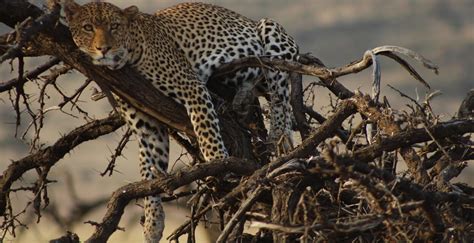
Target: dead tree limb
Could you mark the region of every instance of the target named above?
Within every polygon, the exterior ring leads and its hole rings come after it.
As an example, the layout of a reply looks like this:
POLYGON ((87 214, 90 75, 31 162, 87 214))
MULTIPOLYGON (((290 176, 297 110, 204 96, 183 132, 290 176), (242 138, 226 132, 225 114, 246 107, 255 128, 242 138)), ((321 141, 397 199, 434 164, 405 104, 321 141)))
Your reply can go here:
MULTIPOLYGON (((61 61, 57 58, 52 58, 52 59, 33 70, 25 74, 24 77, 25 80, 30 80, 37 77, 44 72, 48 70, 52 67, 58 64, 61 61)), ((0 84, 0 93, 9 90, 13 88, 17 85, 19 79, 15 78, 8 81, 2 82, 0 84)))
MULTIPOLYGON (((368 162, 382 155, 383 151, 393 151, 403 146, 410 146, 417 143, 427 142, 432 140, 431 136, 428 133, 425 128, 420 128, 416 129, 410 129, 405 131, 401 131, 389 137, 385 138, 378 142, 355 151, 353 157, 359 161, 368 162)), ((438 139, 454 136, 461 136, 467 133, 474 133, 474 120, 466 119, 462 119, 458 120, 454 120, 446 122, 442 122, 427 129, 438 139)))
MULTIPOLYGON (((25 19, 19 24, 15 23, 16 41, 15 45, 8 49, 0 58, 0 64, 6 60, 14 58, 22 55, 22 50, 32 38, 33 38, 39 33, 47 28, 54 25, 59 19, 59 15, 60 7, 58 4, 53 4, 49 9, 49 13, 44 13, 40 16, 34 20, 31 16, 25 19)), ((10 11, 7 15, 5 12, 4 16, 6 14, 8 19, 9 15, 13 15, 10 11)), ((16 3, 10 3, 14 5, 16 3)))
POLYGON ((114 115, 101 120, 94 121, 86 124, 75 129, 68 134, 56 141, 54 145, 48 147, 17 161, 10 163, 9 167, 5 170, 0 178, 0 215, 4 215, 7 202, 7 198, 12 184, 26 172, 32 169, 47 166, 51 167, 65 155, 77 146, 84 142, 95 139, 103 135, 113 132, 124 124, 123 120, 117 115, 114 115))
POLYGON ((304 95, 303 91, 302 74, 292 73, 290 74, 291 86, 291 90, 290 99, 291 105, 293 109, 293 114, 295 118, 296 122, 296 127, 300 134, 302 139, 306 139, 309 134, 311 128, 306 120, 305 112, 306 113, 304 104, 303 99, 304 95))
POLYGON ((143 181, 129 184, 118 189, 114 192, 107 207, 107 211, 101 223, 99 223, 93 235, 86 241, 91 243, 96 242, 106 242, 112 233, 116 230, 125 207, 131 200, 165 192, 171 194, 176 189, 184 185, 190 184, 194 181, 205 178, 209 176, 217 176, 225 172, 231 172, 242 175, 247 175, 255 170, 256 164, 252 162, 231 157, 230 158, 197 165, 177 172, 164 178, 148 181, 143 181))

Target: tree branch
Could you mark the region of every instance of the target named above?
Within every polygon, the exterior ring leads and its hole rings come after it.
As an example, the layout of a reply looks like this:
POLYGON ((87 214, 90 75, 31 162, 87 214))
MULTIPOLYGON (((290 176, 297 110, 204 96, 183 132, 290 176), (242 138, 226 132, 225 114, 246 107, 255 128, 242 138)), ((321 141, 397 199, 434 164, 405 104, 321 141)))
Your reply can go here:
MULTIPOLYGON (((61 61, 57 58, 52 58, 52 59, 33 70, 25 74, 23 79, 27 81, 38 77, 39 75, 48 70, 52 67, 58 64, 61 61)), ((0 93, 9 90, 13 88, 17 85, 19 79, 15 78, 8 81, 0 83, 0 93)))
POLYGON ((4 215, 7 202, 7 198, 12 184, 26 172, 29 170, 45 166, 51 167, 65 155, 77 146, 84 142, 95 139, 101 136, 113 132, 124 124, 124 122, 117 114, 103 119, 90 122, 73 130, 68 134, 56 141, 54 145, 48 147, 21 159, 10 163, 9 167, 5 170, 0 178, 0 215, 4 215))
MULTIPOLYGON (((401 147, 414 145, 413 144, 431 141, 431 137, 424 127, 417 129, 411 129, 397 133, 392 136, 383 139, 378 142, 355 151, 353 155, 354 159, 359 161, 368 162, 382 155, 383 151, 393 151, 401 147)), ((428 130, 432 133, 435 138, 440 139, 456 136, 461 136, 467 133, 474 133, 474 120, 470 119, 461 119, 457 120, 453 120, 446 122, 440 122, 439 124, 429 127, 428 130)))
POLYGON ((209 176, 218 176, 224 173, 232 172, 241 175, 248 175, 256 169, 256 164, 249 161, 231 157, 226 159, 213 161, 208 163, 195 165, 194 167, 184 169, 166 177, 158 179, 131 183, 116 190, 110 199, 107 208, 107 212, 93 234, 87 241, 88 243, 101 242, 106 242, 112 233, 116 230, 125 207, 131 200, 141 198, 152 195, 156 195, 165 192, 171 194, 174 190, 184 185, 190 184, 194 181, 205 178, 209 176))

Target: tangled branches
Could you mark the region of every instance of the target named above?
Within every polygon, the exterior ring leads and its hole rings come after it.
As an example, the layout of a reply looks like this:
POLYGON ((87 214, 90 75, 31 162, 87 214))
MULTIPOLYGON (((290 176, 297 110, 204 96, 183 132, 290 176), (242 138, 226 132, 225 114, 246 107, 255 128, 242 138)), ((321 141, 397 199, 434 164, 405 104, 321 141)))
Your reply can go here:
MULTIPOLYGON (((474 126, 471 91, 462 104, 457 119, 442 121, 431 110, 430 97, 420 102, 397 90, 399 94, 410 102, 408 112, 391 108, 387 100, 380 102, 381 71, 378 59, 383 55, 397 62, 428 89, 428 84, 401 55, 421 61, 424 66, 437 72, 436 66, 415 52, 397 46, 383 46, 367 51, 360 60, 338 68, 326 68, 320 60, 308 54, 301 55, 297 63, 264 57, 245 58, 222 66, 211 79, 209 86, 213 92, 224 133, 225 142, 234 157, 209 163, 195 165, 176 171, 165 177, 149 181, 134 182, 117 189, 108 200, 107 212, 100 222, 87 221, 96 228, 91 236, 79 236, 93 242, 105 242, 119 227, 119 223, 126 206, 133 200, 161 193, 169 195, 162 200, 169 201, 184 197, 190 198, 191 217, 179 227, 167 239, 178 241, 179 236, 187 234, 190 242, 194 240, 196 226, 205 222, 218 224, 216 242, 239 241, 310 242, 318 240, 331 241, 449 241, 468 241, 474 239, 474 189, 468 185, 452 182, 474 158, 473 140, 474 126), (260 110, 253 110, 246 121, 236 121, 231 105, 233 97, 215 82, 220 76, 249 66, 279 69, 292 72, 292 104, 296 122, 295 127, 303 139, 298 146, 284 155, 269 157, 265 150, 265 129, 260 110), (370 96, 348 90, 335 78, 361 71, 371 67, 373 71, 372 92, 370 96), (306 99, 317 84, 325 87, 337 97, 327 118, 312 109, 316 106, 306 99), (321 81, 302 86, 301 75, 317 76, 321 81), (175 190, 187 185, 193 186, 192 190, 181 192, 175 190), (245 226, 255 229, 251 234, 245 226), (400 172, 402 166, 406 166, 406 171, 400 172)), ((47 14, 25 1, 1 1, 0 21, 13 27, 18 23, 14 33, 0 37, 1 62, 18 57, 18 78, 0 83, 0 93, 10 92, 13 108, 20 124, 22 102, 31 118, 34 136, 30 155, 11 163, 0 177, 0 214, 4 217, 0 226, 4 237, 7 233, 15 235, 15 227, 24 226, 19 217, 25 210, 15 213, 10 198, 12 192, 33 193, 33 199, 26 205, 34 208, 38 218, 51 208, 47 192, 48 184, 54 182, 48 175, 59 160, 78 145, 114 131, 125 123, 115 114, 101 120, 94 120, 77 103, 85 88, 94 80, 107 98, 113 92, 171 128, 173 136, 192 156, 196 163, 200 158, 193 132, 183 107, 156 91, 131 69, 111 71, 93 65, 77 51, 65 26, 58 22, 58 6, 52 1, 47 14), (40 142, 45 113, 62 109, 68 104, 88 122, 65 135, 50 147, 43 147, 40 142), (66 95, 56 83, 58 76, 67 74, 73 68, 88 77, 72 95, 66 95), (28 107, 34 100, 26 93, 24 87, 31 80, 42 80, 39 90, 39 113, 28 107), (24 58, 43 55, 54 56, 51 60, 30 72, 24 73, 24 58), (45 108, 46 87, 52 85, 63 100, 51 108, 45 108), (28 171, 35 169, 38 178, 34 185, 14 188, 14 184, 28 171), (152 104, 162 104, 159 110, 152 104), (48 71, 48 75, 38 76, 48 71)), ((103 174, 112 174, 115 162, 131 136, 127 131, 114 151, 110 162, 103 174)), ((78 236, 69 232, 55 242, 80 241, 78 236)), ((87 206, 87 212, 101 203, 87 206)))

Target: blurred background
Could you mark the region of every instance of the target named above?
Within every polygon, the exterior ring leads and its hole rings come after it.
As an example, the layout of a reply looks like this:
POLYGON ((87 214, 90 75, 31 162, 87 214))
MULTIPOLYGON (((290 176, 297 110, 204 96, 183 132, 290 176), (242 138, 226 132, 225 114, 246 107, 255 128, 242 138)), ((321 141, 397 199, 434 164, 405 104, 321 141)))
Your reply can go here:
MULTIPOLYGON (((366 50, 383 45, 399 45, 416 51, 440 66, 440 74, 436 75, 418 64, 411 62, 414 66, 431 85, 432 90, 427 90, 393 61, 382 58, 382 95, 387 96, 396 109, 405 109, 406 100, 385 85, 389 84, 422 102, 426 94, 439 89, 444 93, 431 102, 436 113, 445 121, 454 115, 468 90, 474 88, 474 0, 400 0, 396 1, 362 0, 357 1, 341 0, 324 1, 320 0, 238 0, 206 1, 226 7, 255 20, 266 17, 276 20, 296 39, 302 53, 309 52, 318 57, 329 67, 341 66, 360 58, 366 50)), ((125 129, 120 129, 114 133, 81 145, 60 161, 50 172, 49 178, 59 182, 49 186, 50 199, 59 216, 65 218, 70 215, 74 200, 85 202, 108 197, 117 188, 130 182, 139 180, 137 148, 135 140, 128 143, 124 156, 118 159, 115 173, 111 176, 100 177, 100 172, 104 171, 113 152, 125 129)), ((0 171, 5 170, 11 161, 22 158, 29 153, 28 143, 33 137, 29 132, 21 139, 29 122, 27 114, 22 114, 22 124, 15 139, 15 116, 8 93, 0 93, 0 171)), ((100 221, 105 209, 105 205, 74 225, 69 225, 46 214, 37 225, 35 217, 29 218, 32 210, 28 209, 24 220, 28 221, 29 230, 16 232, 18 237, 7 236, 4 242, 44 242, 61 235, 67 230, 75 232, 84 240, 92 233, 93 227, 82 223, 87 220, 100 221)), ((58 111, 48 113, 42 133, 42 142, 46 147, 76 127, 85 123, 84 119, 77 119, 58 111)), ((142 242, 141 228, 138 223, 141 212, 141 207, 133 203, 127 207, 127 212, 119 225, 127 230, 116 232, 109 242, 142 242)), ((183 207, 185 200, 166 204, 167 219, 165 236, 184 221, 189 213, 183 207)), ((89 100, 92 91, 88 89, 82 96, 80 104, 93 118, 105 118, 112 109, 105 99, 97 102, 89 100)), ((167 7, 183 1, 153 0, 123 1, 111 1, 121 7, 136 5, 144 12, 152 13, 158 9, 167 7)), ((345 85, 352 90, 370 91, 371 70, 339 79, 345 85)), ((86 79, 75 71, 57 80, 59 87, 68 94, 72 94, 86 79)), ((16 77, 15 60, 12 66, 7 62, 0 66, 0 83, 16 77)), ((170 168, 176 168, 188 162, 186 156, 181 156, 182 149, 174 145, 170 168)), ((11 194, 19 213, 33 196, 21 192, 11 194)), ((324 110, 329 100, 328 90, 316 88, 318 110, 324 110)), ((37 175, 28 172, 16 186, 33 184, 37 175)), ((474 185, 473 168, 467 168, 463 173, 461 180, 474 185)), ((25 91, 31 95, 33 100, 42 84, 28 83, 25 91)), ((50 96, 45 107, 56 106, 60 101, 54 90, 49 90, 50 96)), ((28 60, 27 67, 31 69, 45 61, 45 57, 28 60)), ((210 242, 207 234, 200 234, 199 242, 210 242)), ((0 34, 8 33, 11 29, 0 24, 0 34)), ((316 81, 311 77, 305 77, 305 82, 316 81)), ((44 1, 31 1, 41 7, 44 1)))

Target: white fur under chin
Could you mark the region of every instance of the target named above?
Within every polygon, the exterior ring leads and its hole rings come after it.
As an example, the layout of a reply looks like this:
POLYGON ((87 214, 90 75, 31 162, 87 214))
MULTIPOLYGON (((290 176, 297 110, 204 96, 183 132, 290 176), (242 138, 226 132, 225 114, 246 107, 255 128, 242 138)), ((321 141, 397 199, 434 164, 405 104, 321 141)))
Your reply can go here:
POLYGON ((125 66, 126 62, 121 59, 118 62, 110 59, 103 58, 101 59, 94 59, 92 60, 93 64, 102 66, 106 66, 108 68, 112 70, 116 70, 121 68, 125 66))
POLYGON ((87 53, 92 59, 93 64, 96 65, 105 66, 110 69, 112 70, 116 70, 121 68, 124 67, 127 62, 126 58, 128 54, 126 50, 121 49, 121 50, 106 53, 106 55, 105 56, 100 53, 87 53))

